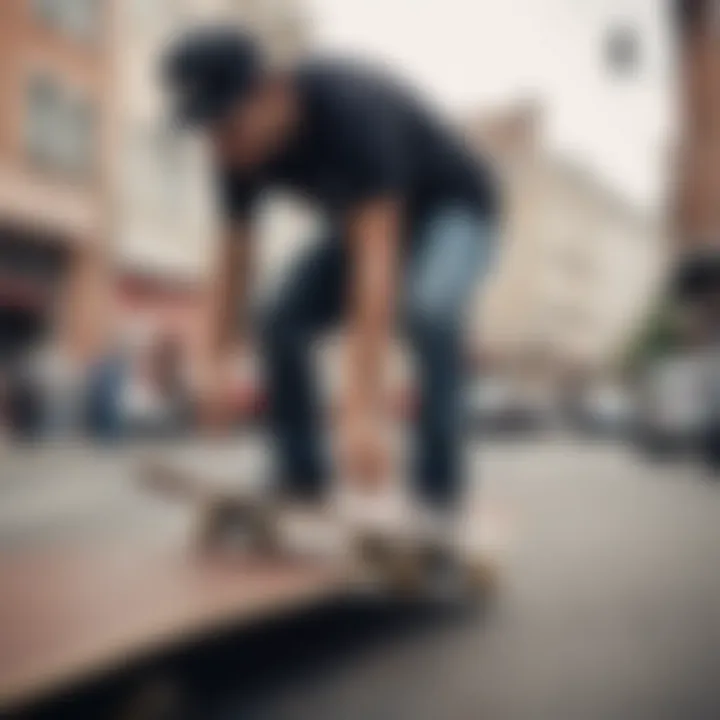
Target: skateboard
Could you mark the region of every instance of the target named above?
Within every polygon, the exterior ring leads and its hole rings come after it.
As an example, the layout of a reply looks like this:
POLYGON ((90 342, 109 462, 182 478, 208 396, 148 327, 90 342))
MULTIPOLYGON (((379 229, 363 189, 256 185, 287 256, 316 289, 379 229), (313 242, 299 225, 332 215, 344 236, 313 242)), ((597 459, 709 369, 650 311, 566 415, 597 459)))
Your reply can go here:
POLYGON ((349 586, 377 590, 386 595, 419 598, 434 594, 443 584, 445 595, 463 599, 476 599, 495 589, 499 578, 499 562, 488 549, 471 542, 444 544, 422 532, 410 517, 380 527, 351 519, 330 505, 316 509, 282 507, 260 492, 245 492, 223 486, 175 465, 154 460, 143 463, 140 478, 145 488, 164 497, 191 503, 198 509, 194 543, 201 551, 210 552, 237 548, 266 557, 302 555, 308 552, 344 568, 349 586), (314 544, 307 539, 314 524, 314 544), (447 582, 437 583, 439 574, 445 574, 447 582), (307 536, 301 539, 303 522, 307 536))

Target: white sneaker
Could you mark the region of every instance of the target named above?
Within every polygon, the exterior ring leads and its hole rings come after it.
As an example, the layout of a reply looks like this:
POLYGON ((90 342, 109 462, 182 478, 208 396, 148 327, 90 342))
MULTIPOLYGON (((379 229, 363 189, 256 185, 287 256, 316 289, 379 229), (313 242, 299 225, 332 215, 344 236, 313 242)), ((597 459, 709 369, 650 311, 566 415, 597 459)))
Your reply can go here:
POLYGON ((383 533, 392 533, 409 527, 412 520, 411 511, 406 496, 395 487, 376 492, 368 492, 348 485, 344 485, 338 489, 334 499, 336 514, 349 529, 383 533))

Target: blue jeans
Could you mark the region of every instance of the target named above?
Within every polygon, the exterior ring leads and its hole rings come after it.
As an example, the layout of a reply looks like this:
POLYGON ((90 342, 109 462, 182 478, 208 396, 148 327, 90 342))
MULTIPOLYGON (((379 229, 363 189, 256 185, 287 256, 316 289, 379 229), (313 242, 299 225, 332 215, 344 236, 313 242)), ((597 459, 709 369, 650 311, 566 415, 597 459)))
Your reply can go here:
MULTIPOLYGON (((428 503, 446 505, 459 501, 463 490, 461 404, 463 370, 462 337, 464 313, 480 278, 489 265, 493 248, 494 224, 470 208, 454 205, 440 208, 417 227, 404 255, 404 281, 398 307, 415 356, 421 401, 416 430, 413 477, 417 493, 428 503)), ((294 267, 264 316, 262 341, 270 398, 270 421, 280 464, 280 477, 291 495, 314 498, 323 493, 328 475, 320 429, 320 414, 310 366, 309 349, 315 336, 333 327, 342 317, 349 270, 347 252, 341 237, 329 237, 312 248, 294 267)))

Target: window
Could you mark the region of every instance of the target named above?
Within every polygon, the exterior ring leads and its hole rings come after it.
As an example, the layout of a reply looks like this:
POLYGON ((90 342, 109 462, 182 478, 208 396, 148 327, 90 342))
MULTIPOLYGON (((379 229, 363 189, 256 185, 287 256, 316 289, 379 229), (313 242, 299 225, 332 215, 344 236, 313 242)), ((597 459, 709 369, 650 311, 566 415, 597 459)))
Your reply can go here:
POLYGON ((101 32, 103 4, 103 0, 64 0, 67 6, 66 13, 66 26, 69 32, 78 37, 85 38, 96 38, 101 32))
POLYGON ((86 175, 92 169, 95 143, 95 114, 93 105, 84 97, 66 97, 65 114, 65 126, 60 145, 60 157, 62 166, 75 173, 86 175))
POLYGON ((27 99, 26 140, 28 153, 34 163, 46 168, 79 175, 86 175, 91 171, 94 159, 96 120, 94 108, 87 99, 56 82, 52 77, 43 75, 33 78, 29 84, 27 99))
POLYGON ((48 139, 53 133, 52 121, 59 105, 58 88, 49 78, 40 77, 32 80, 28 90, 26 128, 28 150, 34 159, 41 159, 48 145, 48 139))
POLYGON ((96 38, 100 33, 104 0, 33 0, 33 7, 36 14, 45 24, 79 38, 88 39, 96 38))
POLYGON ((61 25, 61 3, 56 0, 33 0, 33 8, 37 17, 50 26, 56 27, 61 25))

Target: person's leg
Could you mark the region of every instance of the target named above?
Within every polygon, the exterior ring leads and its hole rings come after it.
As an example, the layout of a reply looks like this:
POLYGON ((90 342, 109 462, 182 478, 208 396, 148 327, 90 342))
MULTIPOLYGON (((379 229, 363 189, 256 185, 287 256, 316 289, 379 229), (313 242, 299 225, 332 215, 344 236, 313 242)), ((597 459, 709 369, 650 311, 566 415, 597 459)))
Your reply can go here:
POLYGON ((261 343, 270 402, 270 430, 277 456, 279 482, 286 493, 302 498, 313 499, 321 495, 325 487, 326 471, 319 426, 320 420, 309 357, 310 345, 316 334, 336 321, 341 313, 346 260, 341 243, 334 238, 330 238, 311 248, 295 265, 262 315, 261 343))
POLYGON ((414 479, 421 500, 434 506, 451 508, 460 501, 463 491, 461 419, 462 415, 461 397, 463 372, 462 337, 464 314, 479 280, 489 265, 493 254, 495 227, 472 210, 461 207, 451 207, 435 212, 422 226, 413 240, 413 249, 408 266, 405 302, 406 323, 415 354, 421 400, 416 437, 414 479))

